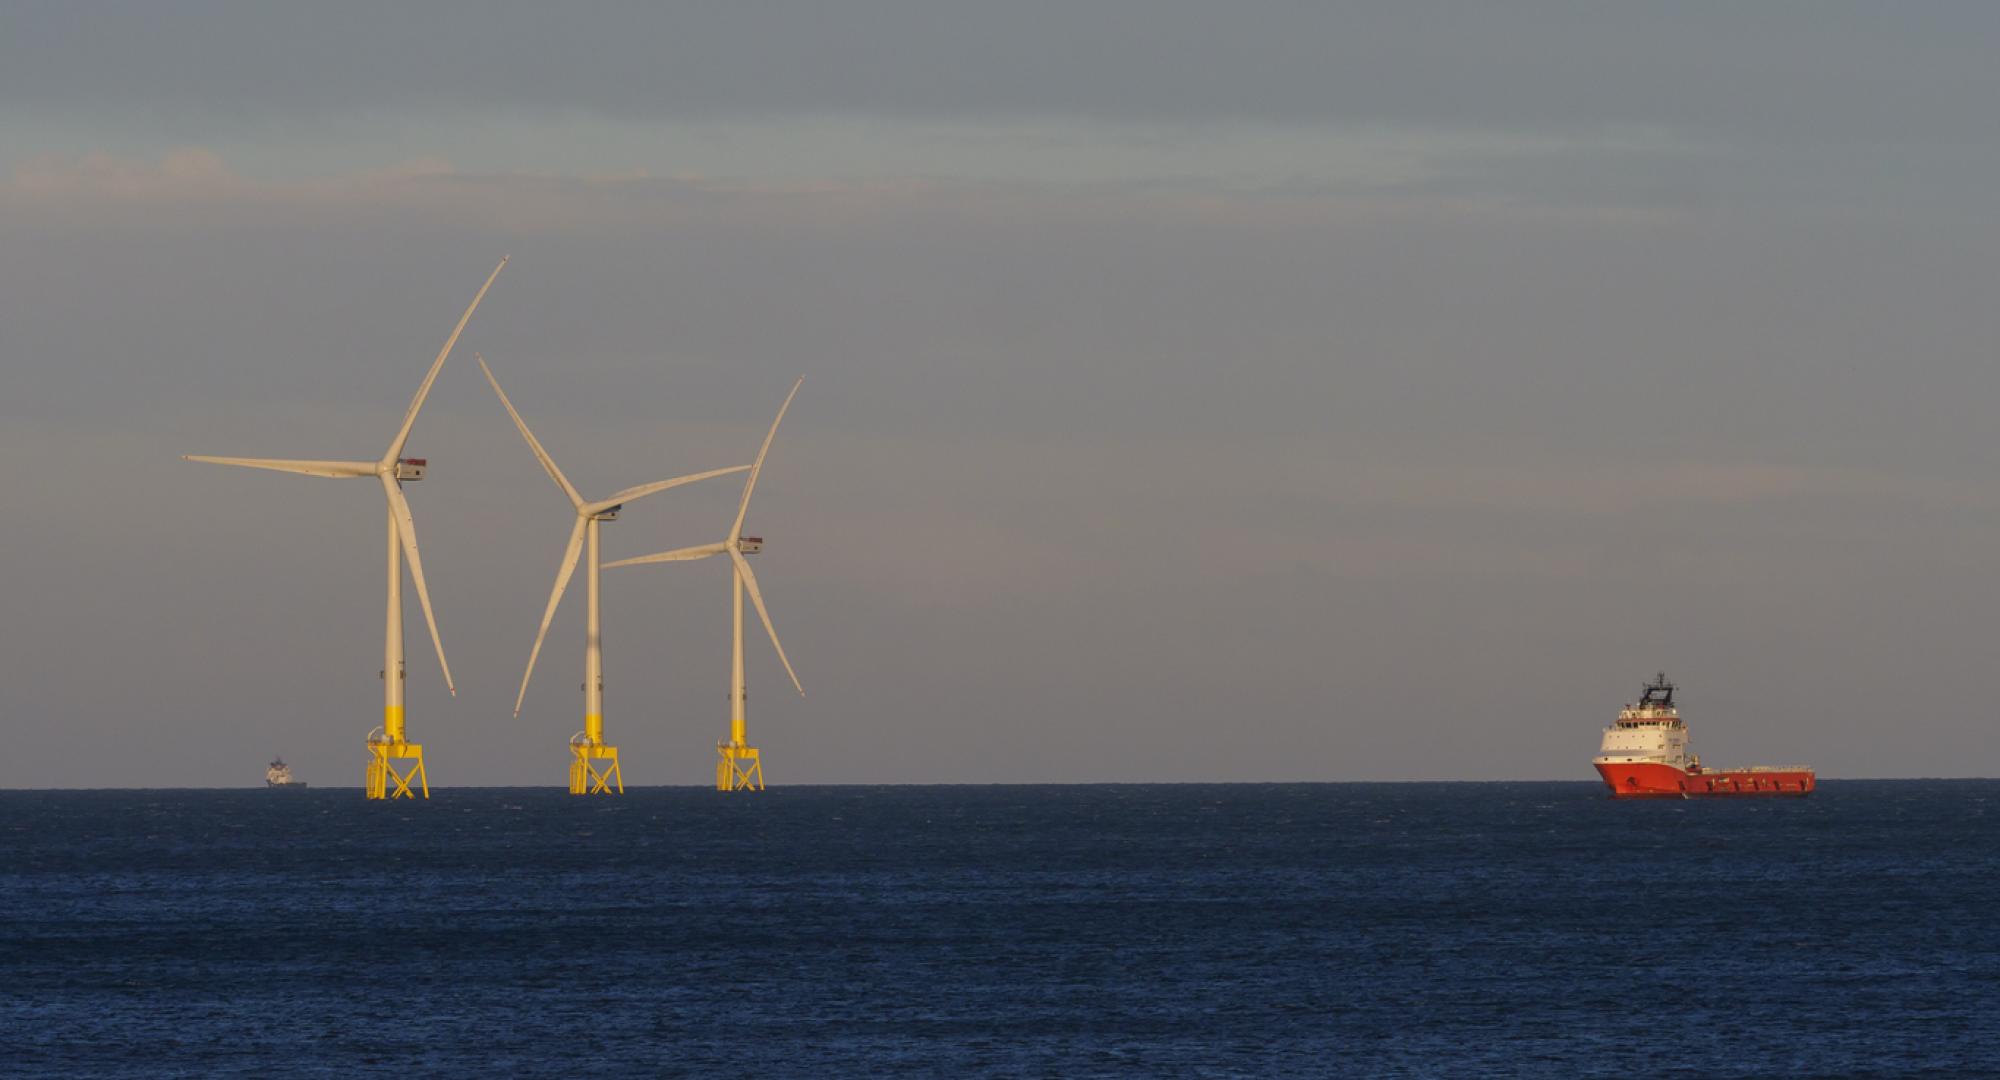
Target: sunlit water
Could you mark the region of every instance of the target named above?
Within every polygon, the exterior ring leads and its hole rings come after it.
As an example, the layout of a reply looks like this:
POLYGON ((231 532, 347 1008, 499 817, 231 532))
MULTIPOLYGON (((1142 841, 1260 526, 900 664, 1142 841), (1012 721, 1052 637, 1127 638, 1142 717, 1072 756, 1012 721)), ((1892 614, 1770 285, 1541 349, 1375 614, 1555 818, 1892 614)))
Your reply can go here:
POLYGON ((2000 1075, 2000 781, 1825 782, 1810 800, 1612 804, 1593 783, 1218 786, 782 788, 747 797, 658 788, 591 802, 544 789, 439 790, 428 804, 369 805, 354 790, 0 793, 0 1070, 35 1075, 489 1074, 963 1075, 2000 1075))

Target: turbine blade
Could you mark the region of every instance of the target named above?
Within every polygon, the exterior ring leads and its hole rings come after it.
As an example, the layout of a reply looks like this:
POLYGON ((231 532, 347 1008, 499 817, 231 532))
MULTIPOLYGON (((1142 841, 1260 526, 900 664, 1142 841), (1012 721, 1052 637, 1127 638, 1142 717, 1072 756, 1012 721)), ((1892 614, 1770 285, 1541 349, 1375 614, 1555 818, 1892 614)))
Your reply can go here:
POLYGON ((587 516, 579 516, 571 535, 529 659, 517 699, 515 715, 519 716, 525 697, 525 693, 548 629, 568 583, 578 563, 585 537, 588 520, 587 516))
POLYGON ((376 475, 378 465, 373 462, 356 462, 241 458, 198 455, 183 455, 183 460, 254 468, 331 478, 350 478, 376 475))
POLYGON ((746 589, 781 661, 802 698, 804 691, 779 641, 754 576, 747 561, 733 545, 727 549, 738 573, 742 578, 746 589))
POLYGON ((422 406, 440 372, 442 366, 469 320, 493 282, 507 263, 508 258, 505 255, 473 299, 442 348, 413 398, 401 427, 381 461, 384 466, 393 465, 402 452, 422 406))
POLYGON ((717 543, 672 550, 603 564, 604 569, 635 565, 680 561, 693 561, 724 553, 729 549, 726 544, 717 543))
POLYGON ((583 512, 597 513, 665 490, 711 478, 746 471, 752 467, 747 465, 717 469, 636 486, 619 492, 606 499, 583 506, 583 512))
POLYGON ((520 432, 548 474, 561 488, 574 506, 581 508, 584 504, 583 500, 530 430, 521 416, 507 397, 481 355, 474 353, 479 365, 520 432))
POLYGON ((409 568, 426 622, 434 643, 448 690, 455 697, 455 686, 445 656, 427 587, 410 509, 398 482, 391 475, 383 474, 381 479, 398 532, 404 556, 409 568))
POLYGON ((747 507, 765 459, 772 444, 777 429, 803 381, 803 376, 799 376, 780 409, 753 464, 740 501, 738 513, 728 535, 728 540, 732 542, 740 538, 742 526, 747 513, 747 507))

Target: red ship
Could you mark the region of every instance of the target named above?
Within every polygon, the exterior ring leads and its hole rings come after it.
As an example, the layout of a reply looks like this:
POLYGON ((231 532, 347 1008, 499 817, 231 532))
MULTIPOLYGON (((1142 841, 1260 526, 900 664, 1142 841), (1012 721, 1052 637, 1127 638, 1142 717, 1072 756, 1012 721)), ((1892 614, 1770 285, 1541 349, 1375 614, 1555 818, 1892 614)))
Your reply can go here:
POLYGON ((1718 770, 1704 768, 1698 756, 1688 754, 1688 732, 1674 702, 1675 688, 1661 672, 1656 681, 1647 685, 1639 701, 1622 708, 1615 723, 1605 729, 1599 754, 1592 762, 1616 799, 1778 796, 1801 797, 1815 790, 1816 776, 1809 766, 1767 766, 1718 770))

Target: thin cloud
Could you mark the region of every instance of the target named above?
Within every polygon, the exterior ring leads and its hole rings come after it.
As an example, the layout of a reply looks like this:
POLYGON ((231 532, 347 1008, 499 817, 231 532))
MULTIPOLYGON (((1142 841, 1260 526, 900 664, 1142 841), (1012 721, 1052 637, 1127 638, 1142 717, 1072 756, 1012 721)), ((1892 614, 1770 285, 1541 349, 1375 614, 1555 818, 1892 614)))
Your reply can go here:
POLYGON ((213 150, 190 146, 149 161, 101 153, 37 156, 14 170, 10 183, 0 187, 0 212, 93 225, 184 221, 189 213, 208 223, 271 221, 275 216, 344 217, 421 213, 430 221, 481 226, 517 233, 600 227, 626 228, 687 223, 821 226, 932 214, 971 220, 1165 221, 1257 227, 1320 226, 1395 220, 1499 219, 1644 224, 1669 219, 1672 213, 1640 207, 1559 207, 1494 196, 1431 194, 1388 187, 1341 190, 1312 185, 1250 189, 1220 187, 1201 181, 1005 182, 914 177, 755 179, 656 174, 642 169, 560 175, 523 172, 477 173, 457 170, 448 160, 427 156, 376 169, 295 179, 259 179, 243 175, 213 150))

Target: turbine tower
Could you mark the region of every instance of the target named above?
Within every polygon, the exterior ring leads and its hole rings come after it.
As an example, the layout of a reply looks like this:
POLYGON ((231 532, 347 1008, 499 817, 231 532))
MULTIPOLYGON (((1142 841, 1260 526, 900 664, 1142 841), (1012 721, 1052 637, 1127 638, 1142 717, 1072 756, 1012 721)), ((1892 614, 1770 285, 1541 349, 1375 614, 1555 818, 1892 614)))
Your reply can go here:
POLYGON ((743 597, 747 589, 778 656, 802 697, 805 693, 782 648, 746 557, 761 551, 762 538, 741 536, 748 504, 779 424, 802 383, 801 375, 786 398, 750 470, 735 519, 723 541, 612 562, 610 567, 702 559, 724 553, 732 561, 733 607, 732 668, 730 690, 730 737, 717 743, 716 785, 718 791, 764 790, 760 750, 747 743, 745 666, 743 640, 743 597))
POLYGON ((483 372, 533 453, 572 504, 576 519, 528 662, 514 712, 518 717, 543 641, 581 553, 587 546, 587 617, 584 690, 584 728, 570 738, 569 792, 577 795, 624 792, 617 748, 603 742, 603 687, 600 615, 600 525, 615 518, 624 503, 689 483, 748 470, 751 466, 730 467, 639 485, 597 501, 584 500, 529 429, 482 358, 475 353, 483 372), (609 762, 600 770, 598 761, 609 762))
POLYGON ((184 455, 184 460, 230 465, 333 478, 378 478, 387 501, 387 610, 383 678, 385 685, 384 722, 366 738, 370 758, 364 775, 367 799, 416 798, 410 786, 414 782, 428 799, 428 786, 421 744, 407 742, 405 720, 405 669, 401 561, 406 558, 448 689, 456 696, 424 578, 411 512, 400 484, 424 479, 428 460, 401 456, 423 404, 453 346, 508 259, 504 256, 471 302, 434 361, 411 402, 398 432, 379 461, 355 462, 263 459, 184 455), (397 762, 411 763, 399 769, 397 762))

